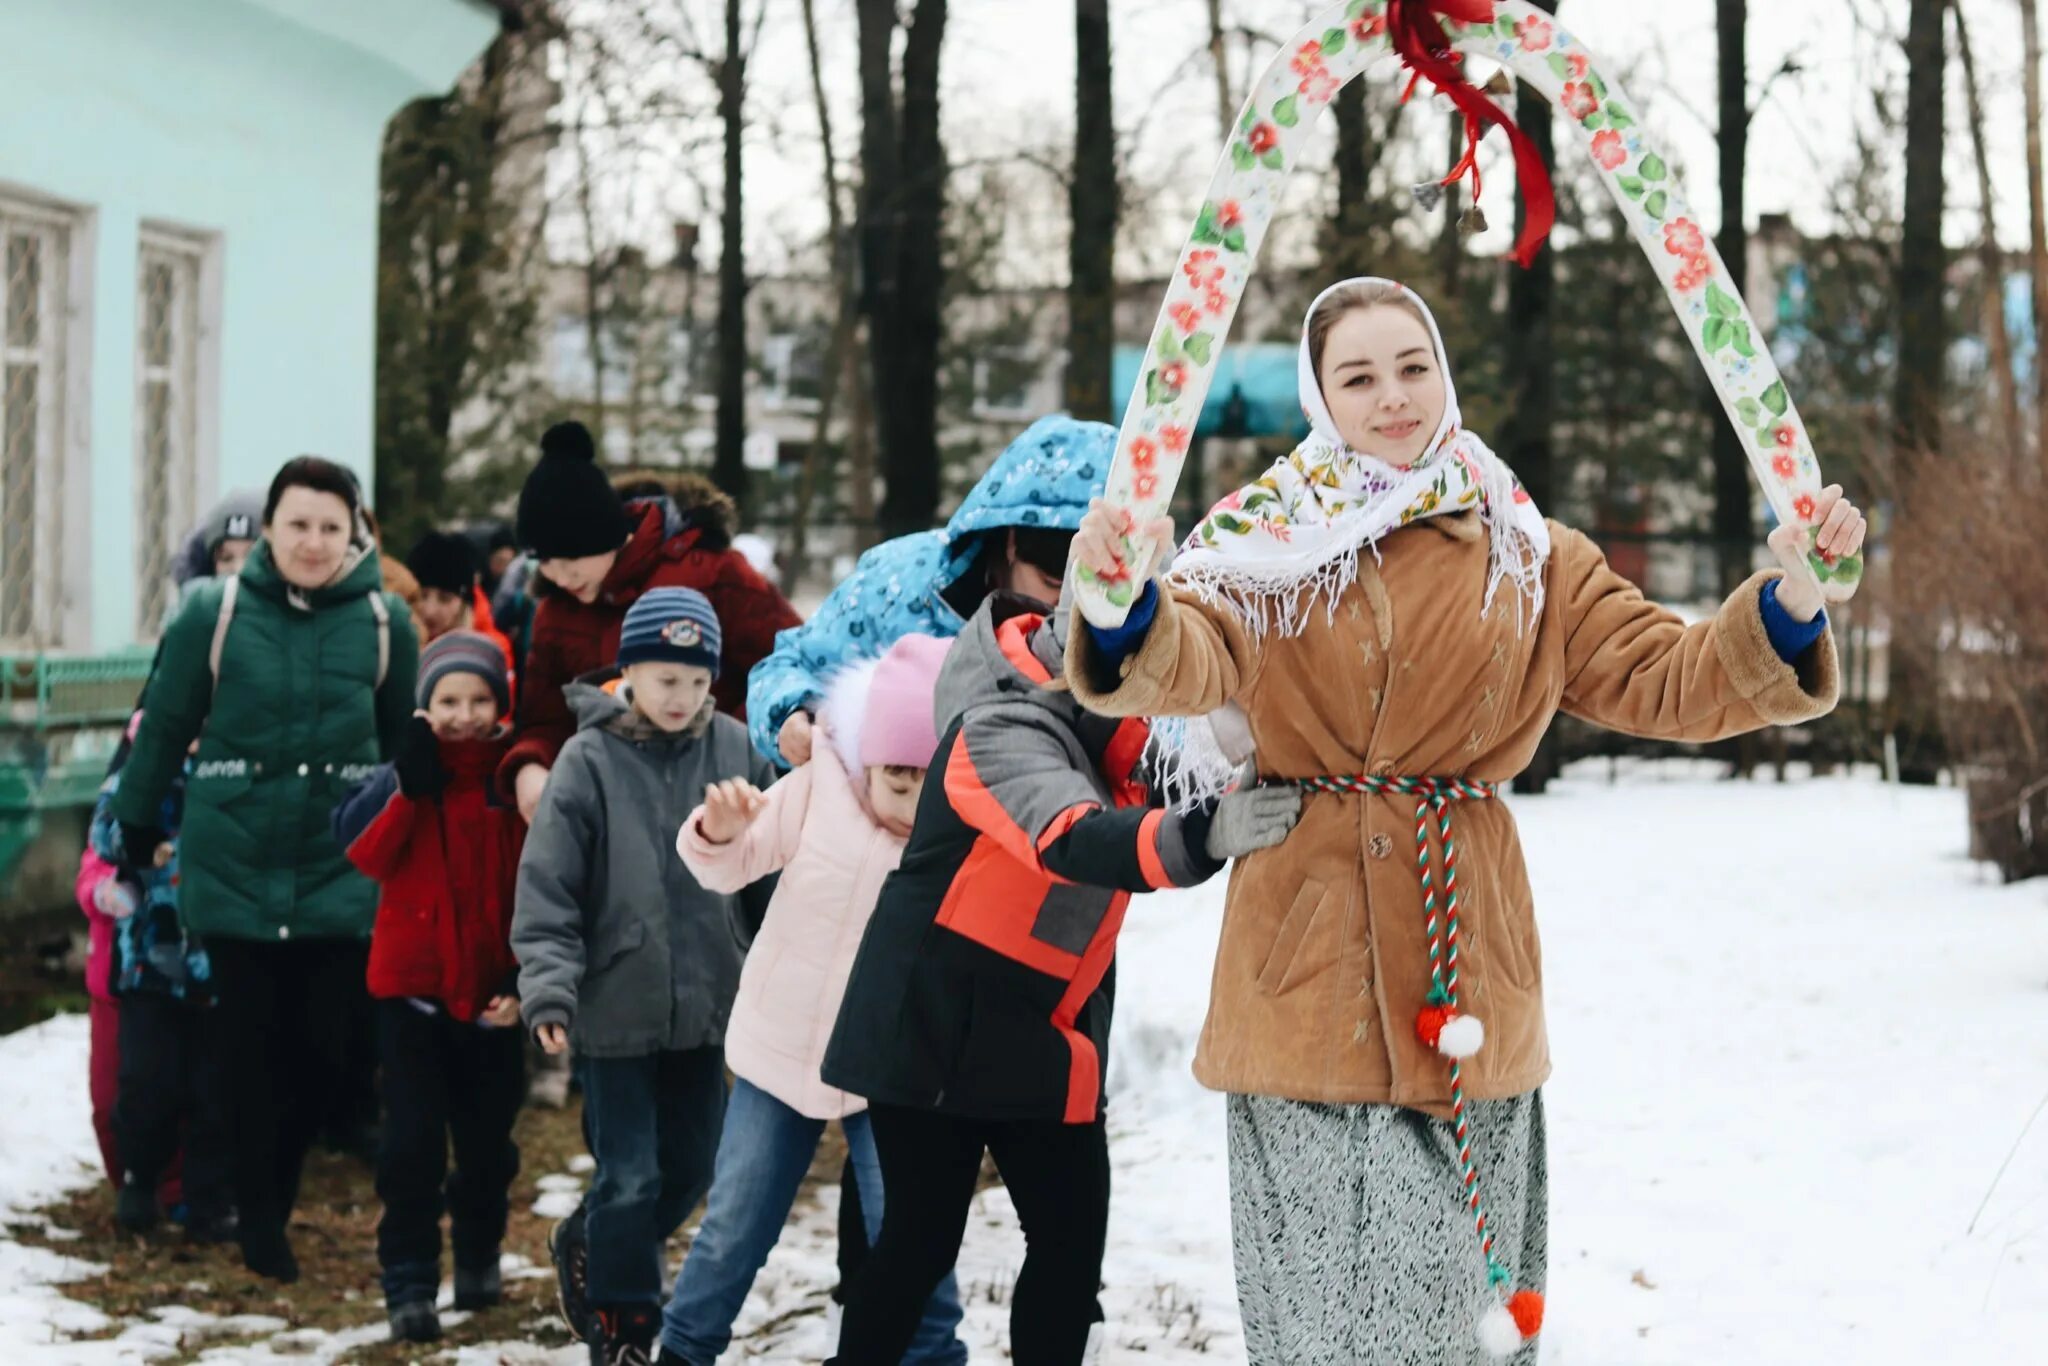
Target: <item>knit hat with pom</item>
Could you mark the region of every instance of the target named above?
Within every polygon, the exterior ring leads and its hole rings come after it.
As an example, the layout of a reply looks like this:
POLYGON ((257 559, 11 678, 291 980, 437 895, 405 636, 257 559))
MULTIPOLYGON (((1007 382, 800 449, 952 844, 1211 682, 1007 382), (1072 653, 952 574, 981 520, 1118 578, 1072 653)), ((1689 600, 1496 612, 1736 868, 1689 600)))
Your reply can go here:
POLYGON ((467 600, 475 587, 479 568, 475 549, 467 537, 457 533, 429 531, 417 541, 405 560, 406 566, 418 581, 422 589, 437 589, 467 600))
POLYGON ((861 765, 929 768, 939 740, 934 715, 934 692, 940 669, 952 642, 920 633, 902 636, 879 660, 866 702, 858 744, 861 765))
POLYGON ((517 506, 516 531, 519 544, 540 559, 575 559, 619 550, 628 538, 629 528, 625 509, 602 468, 597 463, 592 435, 582 424, 571 421, 552 426, 541 439, 542 457, 525 481, 517 506))

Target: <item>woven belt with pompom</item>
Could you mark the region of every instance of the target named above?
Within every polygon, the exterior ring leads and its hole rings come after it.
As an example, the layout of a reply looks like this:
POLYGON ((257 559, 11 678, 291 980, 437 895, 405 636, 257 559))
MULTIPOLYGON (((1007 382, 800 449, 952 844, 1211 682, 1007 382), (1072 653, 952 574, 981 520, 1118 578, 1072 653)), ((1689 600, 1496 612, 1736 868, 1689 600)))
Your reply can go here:
POLYGON ((1544 1308, 1543 1295, 1529 1288, 1511 1292, 1512 1274, 1494 1254, 1495 1237, 1482 1201, 1462 1083, 1461 1062, 1477 1053, 1485 1042, 1482 1021, 1459 1010, 1459 894, 1451 809, 1458 802, 1497 798, 1498 785, 1451 777, 1405 777, 1368 774, 1267 780, 1316 792, 1416 797, 1416 861, 1427 923, 1430 989, 1414 1025, 1422 1043, 1448 1060, 1452 1115, 1462 1171, 1462 1194, 1480 1241, 1488 1282, 1498 1300, 1477 1325, 1482 1345, 1495 1356, 1509 1356, 1540 1331, 1544 1308), (1440 834, 1441 878, 1428 837, 1432 811, 1440 834), (1443 889, 1440 915, 1438 895, 1439 880, 1443 889))

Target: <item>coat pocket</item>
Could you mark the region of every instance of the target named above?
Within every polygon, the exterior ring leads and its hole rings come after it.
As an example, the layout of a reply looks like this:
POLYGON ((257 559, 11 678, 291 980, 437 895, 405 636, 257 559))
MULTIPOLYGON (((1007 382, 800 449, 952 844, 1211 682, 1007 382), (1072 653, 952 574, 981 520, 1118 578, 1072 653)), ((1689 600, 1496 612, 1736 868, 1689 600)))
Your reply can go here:
POLYGON ((586 973, 593 974, 609 968, 630 952, 644 944, 646 937, 646 923, 636 917, 622 922, 595 937, 586 973))
POLYGON ((1280 995, 1300 984, 1314 964, 1303 962, 1302 949, 1314 920, 1329 896, 1327 884, 1312 879, 1303 881, 1297 890, 1267 952, 1257 978, 1258 990, 1269 996, 1280 995))

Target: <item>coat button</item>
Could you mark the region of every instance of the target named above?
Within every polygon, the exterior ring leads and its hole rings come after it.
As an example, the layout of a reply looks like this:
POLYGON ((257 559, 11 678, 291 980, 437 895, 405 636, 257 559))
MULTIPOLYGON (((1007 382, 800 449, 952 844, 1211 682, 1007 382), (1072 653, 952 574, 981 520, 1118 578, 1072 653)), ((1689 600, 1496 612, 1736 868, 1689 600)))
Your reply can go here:
POLYGON ((290 937, 290 931, 288 926, 280 926, 279 931, 279 936, 280 940, 288 940, 290 937))
POLYGON ((1373 858, 1383 860, 1389 857, 1393 850, 1393 842, 1388 834, 1381 832, 1373 835, 1369 842, 1369 850, 1373 858))
POLYGON ((309 771, 308 765, 301 763, 297 769, 298 776, 304 777, 308 775, 309 771))

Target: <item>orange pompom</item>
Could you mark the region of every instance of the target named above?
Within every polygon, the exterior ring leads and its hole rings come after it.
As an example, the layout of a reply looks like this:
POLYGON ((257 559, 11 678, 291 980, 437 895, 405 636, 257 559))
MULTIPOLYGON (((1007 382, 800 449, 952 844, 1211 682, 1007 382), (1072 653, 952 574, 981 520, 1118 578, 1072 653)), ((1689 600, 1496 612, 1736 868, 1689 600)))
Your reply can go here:
POLYGON ((1511 1296, 1507 1305, 1507 1309, 1525 1339, 1535 1337, 1541 1330, 1545 1305, 1544 1298, 1540 1293, 1523 1289, 1511 1296))

